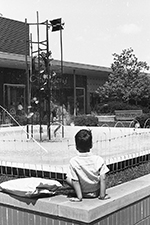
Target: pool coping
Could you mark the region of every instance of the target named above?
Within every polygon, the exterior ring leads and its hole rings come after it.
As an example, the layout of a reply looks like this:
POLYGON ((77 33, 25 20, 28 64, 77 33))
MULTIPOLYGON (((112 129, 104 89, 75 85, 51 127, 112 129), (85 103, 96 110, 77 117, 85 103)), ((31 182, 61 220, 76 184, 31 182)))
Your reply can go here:
POLYGON ((85 199, 81 202, 72 202, 64 195, 59 195, 51 197, 39 198, 40 199, 26 198, 20 197, 0 192, 0 204, 6 205, 12 207, 20 208, 23 210, 33 211, 38 213, 42 213, 52 215, 57 217, 66 218, 70 220, 80 221, 85 223, 89 223, 108 215, 118 210, 138 201, 141 199, 145 198, 150 195, 150 175, 146 175, 136 179, 119 185, 108 189, 107 193, 110 197, 110 199, 104 200, 99 200, 98 198, 92 199, 85 199))

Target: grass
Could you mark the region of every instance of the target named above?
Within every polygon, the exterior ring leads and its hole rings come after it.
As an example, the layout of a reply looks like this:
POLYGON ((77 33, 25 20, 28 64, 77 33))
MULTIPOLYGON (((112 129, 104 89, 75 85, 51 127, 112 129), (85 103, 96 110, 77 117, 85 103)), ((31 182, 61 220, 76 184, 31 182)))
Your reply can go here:
POLYGON ((128 168, 118 172, 110 174, 108 174, 106 180, 107 184, 107 188, 108 188, 124 183, 140 177, 146 175, 150 173, 150 162, 147 162, 130 168, 128 168))

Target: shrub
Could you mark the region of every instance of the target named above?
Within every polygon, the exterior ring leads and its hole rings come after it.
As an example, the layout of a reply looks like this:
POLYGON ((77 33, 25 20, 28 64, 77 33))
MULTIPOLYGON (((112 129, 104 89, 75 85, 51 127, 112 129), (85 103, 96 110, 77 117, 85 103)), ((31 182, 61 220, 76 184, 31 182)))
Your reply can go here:
POLYGON ((94 116, 88 115, 82 115, 74 117, 74 122, 75 126, 98 126, 98 118, 94 116))
POLYGON ((115 101, 111 101, 113 102, 109 102, 106 104, 98 104, 97 107, 96 105, 94 109, 96 113, 101 114, 114 114, 114 111, 117 110, 132 110, 141 109, 141 107, 140 106, 132 105, 126 103, 115 101))

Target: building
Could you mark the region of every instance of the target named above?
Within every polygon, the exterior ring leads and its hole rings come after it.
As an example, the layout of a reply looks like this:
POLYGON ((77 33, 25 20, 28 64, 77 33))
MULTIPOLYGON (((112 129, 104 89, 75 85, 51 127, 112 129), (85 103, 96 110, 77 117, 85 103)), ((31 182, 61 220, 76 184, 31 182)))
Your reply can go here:
POLYGON ((29 48, 27 43, 29 43, 29 26, 25 22, 21 22, 1 17, 0 18, 0 105, 7 109, 11 111, 12 114, 16 114, 17 109, 17 105, 21 103, 25 109, 27 102, 26 100, 27 92, 27 86, 26 61, 29 62, 29 48), (26 60, 26 54, 28 57, 28 59, 26 60))
MULTIPOLYGON (((67 79, 67 83, 63 85, 63 92, 66 104, 67 106, 67 103, 70 107, 71 114, 85 114, 90 113, 94 103, 94 94, 97 88, 105 83, 108 78, 109 73, 110 74, 111 70, 110 68, 97 66, 83 64, 70 62, 63 62, 63 77, 64 75, 67 79)), ((54 71, 59 71, 60 65, 60 61, 58 61, 54 60, 53 67, 54 67, 54 71)))
MULTIPOLYGON (((31 92, 29 93, 32 88, 33 83, 29 83, 30 70, 31 64, 30 50, 29 39, 29 26, 26 22, 22 22, 0 17, 0 105, 6 109, 14 115, 17 113, 18 105, 22 105, 25 110, 27 110, 27 106, 30 105, 29 99, 33 97, 31 92)), ((68 109, 69 109, 70 113, 75 115, 78 114, 90 113, 94 98, 93 95, 96 89, 106 81, 111 71, 110 68, 82 64, 78 63, 68 62, 63 62, 63 76, 65 79, 65 83, 61 87, 63 99, 59 98, 60 102, 63 102, 68 109)), ((52 67, 53 71, 57 74, 61 74, 61 62, 57 60, 53 60, 52 67)))

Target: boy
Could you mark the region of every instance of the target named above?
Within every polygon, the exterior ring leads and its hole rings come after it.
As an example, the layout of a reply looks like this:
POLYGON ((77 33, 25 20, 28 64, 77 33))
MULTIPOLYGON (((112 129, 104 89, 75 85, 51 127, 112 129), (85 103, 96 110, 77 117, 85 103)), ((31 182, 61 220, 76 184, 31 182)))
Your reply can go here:
POLYGON ((76 149, 78 150, 78 155, 74 157, 70 160, 70 164, 69 169, 66 180, 69 185, 73 187, 77 196, 77 198, 72 198, 69 200, 74 201, 82 201, 83 196, 84 197, 97 197, 100 199, 105 199, 106 193, 105 174, 109 171, 108 167, 104 164, 104 161, 100 156, 94 155, 89 151, 92 147, 92 135, 90 130, 82 129, 75 136, 76 149))

